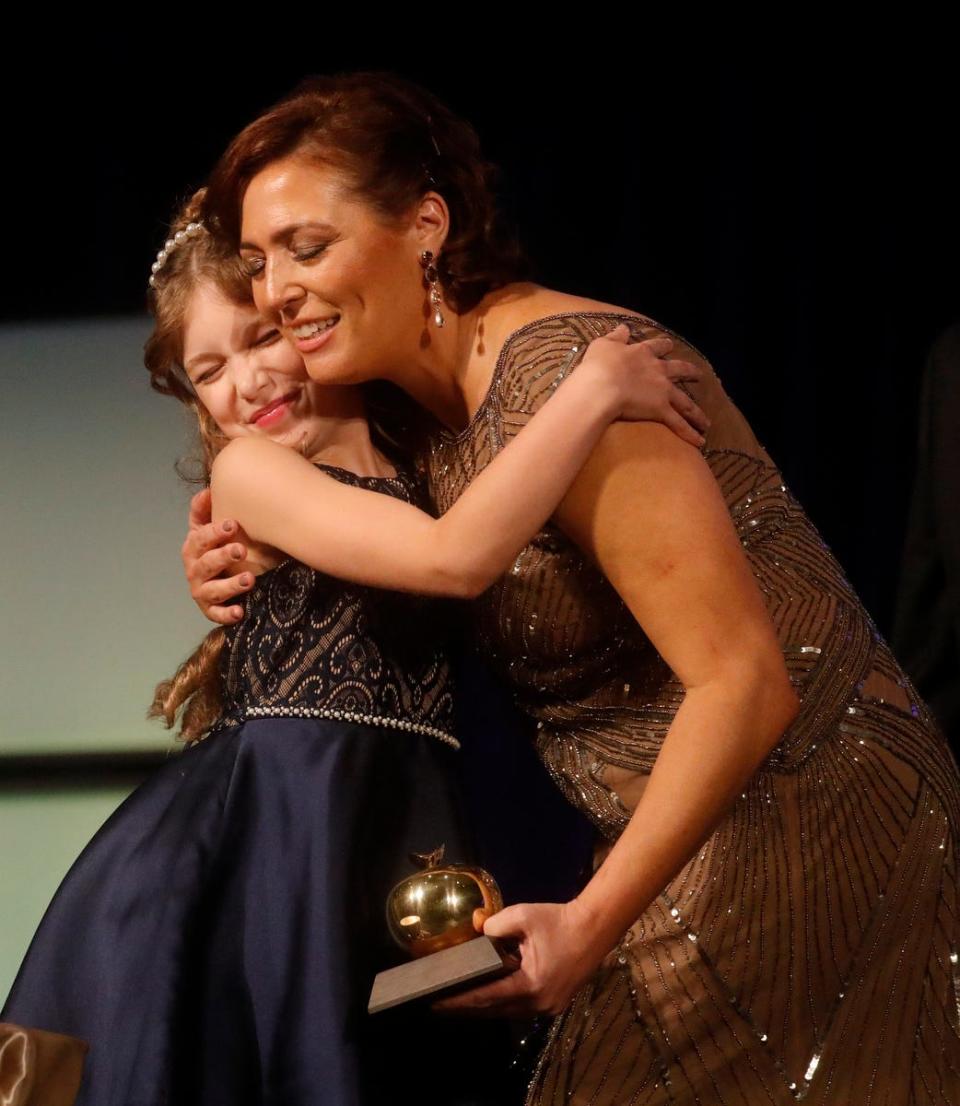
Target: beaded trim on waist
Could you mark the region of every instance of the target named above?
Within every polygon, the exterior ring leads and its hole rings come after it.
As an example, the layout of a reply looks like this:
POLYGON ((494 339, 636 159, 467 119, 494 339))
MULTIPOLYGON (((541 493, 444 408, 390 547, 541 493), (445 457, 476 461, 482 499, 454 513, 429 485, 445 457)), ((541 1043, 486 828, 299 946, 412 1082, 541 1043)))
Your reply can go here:
POLYGON ((422 723, 400 718, 325 707, 313 707, 277 704, 265 706, 248 706, 222 720, 218 728, 244 721, 262 718, 315 718, 349 722, 395 729, 423 734, 434 738, 459 750, 461 746, 458 739, 445 730, 422 723))

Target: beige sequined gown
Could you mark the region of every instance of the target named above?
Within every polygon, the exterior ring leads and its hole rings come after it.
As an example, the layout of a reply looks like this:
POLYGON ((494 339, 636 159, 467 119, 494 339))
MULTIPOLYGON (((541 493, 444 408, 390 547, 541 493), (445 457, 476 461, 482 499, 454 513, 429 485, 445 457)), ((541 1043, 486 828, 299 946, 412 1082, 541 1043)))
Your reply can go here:
MULTIPOLYGON (((530 1089, 529 1103, 603 1105, 685 1103, 761 1106, 787 1103, 852 1104, 960 1103, 960 950, 956 858, 960 784, 948 747, 828 549, 708 365, 704 380, 690 390, 712 421, 704 453, 723 494, 779 636, 789 674, 802 701, 802 711, 719 828, 635 924, 555 1024, 530 1089)), ((475 604, 477 644, 515 690, 518 704, 537 720, 539 752, 550 774, 571 802, 591 816, 606 843, 616 839, 628 820, 638 781, 649 773, 684 691, 604 576, 559 529, 549 524, 520 555, 512 569, 475 604)), ((462 435, 441 434, 427 463, 437 506, 444 511, 580 360, 587 342, 626 320, 637 340, 663 330, 650 320, 605 311, 551 316, 519 328, 504 344, 488 396, 462 435)), ((677 355, 706 364, 699 354, 675 336, 677 355)))

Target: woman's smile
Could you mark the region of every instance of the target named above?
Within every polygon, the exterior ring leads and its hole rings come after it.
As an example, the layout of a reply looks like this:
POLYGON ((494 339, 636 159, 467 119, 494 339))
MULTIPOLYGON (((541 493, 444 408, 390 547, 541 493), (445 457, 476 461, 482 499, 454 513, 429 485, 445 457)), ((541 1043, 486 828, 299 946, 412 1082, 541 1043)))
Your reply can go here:
POLYGON ((287 326, 283 328, 295 347, 302 354, 312 352, 327 344, 340 319, 339 314, 325 319, 298 323, 296 326, 287 326))

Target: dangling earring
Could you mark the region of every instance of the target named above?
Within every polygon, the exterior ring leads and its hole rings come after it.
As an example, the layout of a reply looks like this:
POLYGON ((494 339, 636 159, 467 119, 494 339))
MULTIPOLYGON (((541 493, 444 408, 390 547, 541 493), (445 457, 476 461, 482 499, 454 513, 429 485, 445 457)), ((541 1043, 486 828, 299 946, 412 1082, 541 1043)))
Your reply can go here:
POLYGON ((441 310, 442 300, 437 269, 434 260, 434 255, 432 251, 426 250, 420 254, 420 264, 424 270, 425 278, 429 287, 429 299, 434 312, 434 322, 439 329, 445 325, 445 320, 441 310))

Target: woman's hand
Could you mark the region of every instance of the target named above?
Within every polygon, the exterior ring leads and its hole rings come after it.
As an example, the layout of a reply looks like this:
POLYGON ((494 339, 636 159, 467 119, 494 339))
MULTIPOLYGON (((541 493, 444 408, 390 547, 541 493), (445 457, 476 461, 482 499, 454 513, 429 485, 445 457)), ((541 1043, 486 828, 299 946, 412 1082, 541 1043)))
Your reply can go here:
POLYGON ((244 612, 242 605, 224 605, 250 588, 253 582, 253 574, 246 572, 235 575, 228 575, 233 567, 247 558, 247 547, 238 539, 244 536, 235 520, 225 520, 213 525, 211 518, 211 498, 209 489, 205 489, 191 498, 188 531, 181 550, 181 555, 192 598, 206 618, 216 623, 229 625, 240 620, 244 612))
POLYGON ((577 901, 562 904, 519 904, 505 908, 485 921, 483 929, 485 936, 515 941, 519 944, 520 964, 516 971, 504 978, 434 1003, 435 1011, 486 1016, 526 1018, 541 1014, 559 1014, 584 982, 590 977, 609 950, 597 942, 596 931, 590 926, 577 901))
POLYGON ((619 418, 623 420, 661 422, 683 440, 700 448, 704 443, 703 435, 709 427, 709 420, 699 406, 677 385, 698 382, 702 376, 702 367, 681 359, 666 360, 675 343, 668 337, 660 336, 629 344, 630 332, 626 324, 620 324, 610 332, 592 340, 576 373, 594 373, 610 383, 619 398, 619 418))

